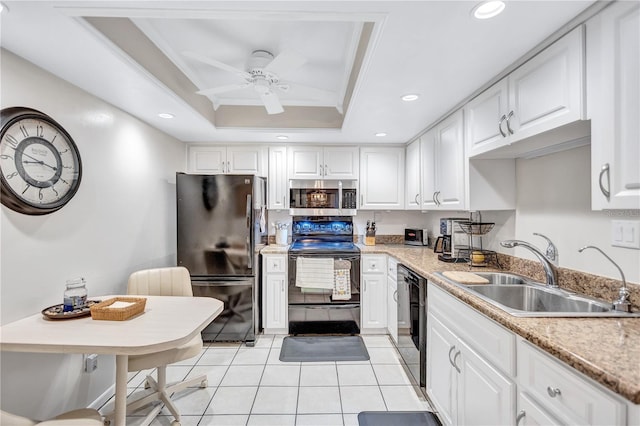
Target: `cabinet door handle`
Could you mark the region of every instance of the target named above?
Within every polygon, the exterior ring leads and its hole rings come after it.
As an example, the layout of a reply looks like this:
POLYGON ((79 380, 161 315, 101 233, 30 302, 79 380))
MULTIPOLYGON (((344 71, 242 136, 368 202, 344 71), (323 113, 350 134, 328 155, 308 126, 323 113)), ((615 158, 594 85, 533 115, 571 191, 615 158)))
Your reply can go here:
POLYGON ((500 134, 503 136, 501 137, 505 137, 508 135, 503 131, 502 127, 502 123, 506 120, 506 116, 504 113, 500 118, 498 125, 500 134))
POLYGON ((458 373, 461 373, 461 371, 457 364, 456 359, 457 361, 458 356, 460 356, 461 352, 459 349, 454 356, 453 361, 453 365, 455 369, 456 369, 458 373))
POLYGON ((454 368, 455 366, 451 357, 452 352, 455 350, 455 345, 453 346, 451 346, 449 351, 448 356, 450 363, 454 368))
POLYGON ((437 206, 440 206, 441 204, 440 199, 439 201, 439 197, 440 191, 437 191, 435 194, 435 201, 437 206))
POLYGON ((516 420, 516 426, 518 426, 520 422, 526 415, 526 414, 525 410, 521 410, 517 415, 516 420))
POLYGON ((282 280, 281 283, 281 292, 284 292, 284 280, 282 280))
POLYGON ((320 168, 320 175, 323 176, 324 176, 324 167, 321 163, 320 168))
POLYGON ((363 285, 362 291, 365 292, 366 292, 366 280, 365 282, 364 280, 363 285))
POLYGON ((225 161, 221 161, 221 172, 224 173, 225 173, 225 161))
POLYGON ((510 120, 514 115, 514 111, 510 111, 509 114, 506 119, 507 129, 509 133, 510 134, 514 134, 514 133, 510 126, 510 120))
POLYGON ((324 170, 324 174, 326 177, 329 173, 329 169, 327 165, 325 163, 324 170))
POLYGON ((432 196, 432 199, 435 205, 437 206, 436 196, 437 192, 434 192, 432 196))
POLYGON ((554 398, 559 395, 561 395, 561 392, 559 388, 553 388, 550 386, 547 387, 547 392, 550 397, 554 398))
POLYGON ((398 300, 398 290, 395 290, 392 297, 393 297, 393 299, 397 304, 398 300))
POLYGON ((610 167, 608 162, 602 166, 599 176, 599 186, 601 191, 608 201, 610 200, 610 167), (609 188, 609 189, 605 189, 604 185, 603 184, 603 177, 606 172, 607 180, 607 188, 609 188))
POLYGON ((415 203, 418 205, 420 204, 420 201, 418 200, 419 194, 416 194, 414 198, 415 203))
POLYGON ((227 173, 230 173, 230 163, 231 162, 227 161, 227 173))
POLYGON ((364 200, 363 195, 361 195, 360 200, 360 206, 358 207, 362 207, 364 204, 364 200))

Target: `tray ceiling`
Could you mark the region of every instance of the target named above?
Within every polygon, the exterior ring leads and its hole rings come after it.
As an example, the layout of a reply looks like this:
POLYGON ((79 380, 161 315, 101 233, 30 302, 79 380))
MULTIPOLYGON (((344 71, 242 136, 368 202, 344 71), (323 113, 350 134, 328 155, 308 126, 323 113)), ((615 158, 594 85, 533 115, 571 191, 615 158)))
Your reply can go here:
POLYGON ((503 15, 485 22, 473 19, 468 12, 478 2, 456 1, 309 1, 287 2, 255 1, 66 1, 5 1, 10 13, 2 13, 1 46, 185 142, 274 142, 277 135, 287 135, 290 142, 341 143, 405 143, 592 3, 591 1, 509 2, 503 15), (268 85, 285 111, 268 115, 260 90, 243 75, 255 50, 269 51, 275 58, 303 58, 276 69, 276 82, 268 85), (202 96, 197 91, 238 85, 247 86, 202 96), (401 94, 418 93, 421 97, 411 104, 400 100, 401 94), (228 65, 227 69, 196 58, 205 58, 228 65), (168 121, 157 117, 163 111, 176 116, 168 121), (388 134, 383 139, 374 135, 380 131, 388 134))

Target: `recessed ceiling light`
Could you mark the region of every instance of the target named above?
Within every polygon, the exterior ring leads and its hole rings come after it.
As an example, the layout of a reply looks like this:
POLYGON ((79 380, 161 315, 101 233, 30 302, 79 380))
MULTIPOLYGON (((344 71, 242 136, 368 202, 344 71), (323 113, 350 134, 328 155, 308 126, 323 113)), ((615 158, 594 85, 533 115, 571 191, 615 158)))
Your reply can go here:
POLYGON ((491 0, 489 1, 485 1, 478 4, 472 9, 472 13, 475 18, 480 19, 488 19, 496 16, 502 12, 505 8, 505 3, 502 1, 491 0))
POLYGON ((158 115, 160 118, 169 119, 176 117, 173 115, 175 114, 167 113, 159 113, 158 115))
POLYGON ((417 100, 419 97, 419 95, 417 94, 406 94, 401 97, 401 99, 404 101, 409 102, 417 100))
POLYGON ((383 132, 379 132, 375 134, 375 136, 380 137, 388 136, 387 135, 387 133, 383 132))
POLYGON ((288 136, 284 135, 279 135, 275 137, 277 138, 275 139, 282 140, 288 140, 288 136))

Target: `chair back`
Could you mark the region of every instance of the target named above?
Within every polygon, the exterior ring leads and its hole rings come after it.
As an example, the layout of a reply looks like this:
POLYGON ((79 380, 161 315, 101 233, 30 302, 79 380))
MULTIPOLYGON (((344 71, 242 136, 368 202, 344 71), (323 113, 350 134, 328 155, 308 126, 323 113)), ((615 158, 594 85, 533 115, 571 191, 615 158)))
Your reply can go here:
POLYGON ((184 267, 169 267, 165 268, 160 268, 141 270, 129 275, 127 294, 134 295, 169 296, 183 296, 192 297, 193 295, 189 271, 184 267))
POLYGON ((20 416, 9 413, 5 411, 0 410, 0 425, 23 426, 33 426, 38 423, 34 421, 25 417, 20 416))

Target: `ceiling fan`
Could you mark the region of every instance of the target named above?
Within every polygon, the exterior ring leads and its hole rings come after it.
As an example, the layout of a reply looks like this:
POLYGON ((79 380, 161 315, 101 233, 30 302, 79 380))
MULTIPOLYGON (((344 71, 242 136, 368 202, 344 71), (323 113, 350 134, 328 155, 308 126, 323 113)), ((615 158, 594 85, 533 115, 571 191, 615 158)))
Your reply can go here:
MULTIPOLYGON (((242 83, 225 85, 198 91, 197 94, 208 96, 252 87, 259 96, 268 114, 278 114, 284 112, 281 102, 276 93, 276 89, 283 92, 287 92, 293 83, 282 83, 279 76, 298 68, 307 62, 306 58, 291 50, 286 50, 276 56, 265 50, 254 50, 249 58, 246 71, 208 57, 199 53, 191 51, 182 52, 186 56, 201 62, 238 75, 246 81, 242 83)), ((335 95, 334 93, 320 89, 295 84, 306 92, 318 96, 335 95)))

